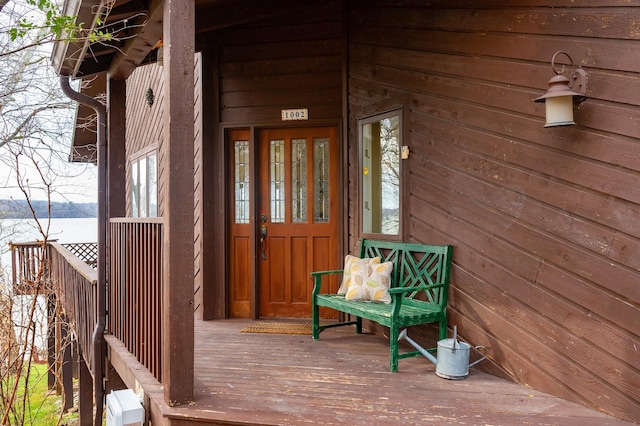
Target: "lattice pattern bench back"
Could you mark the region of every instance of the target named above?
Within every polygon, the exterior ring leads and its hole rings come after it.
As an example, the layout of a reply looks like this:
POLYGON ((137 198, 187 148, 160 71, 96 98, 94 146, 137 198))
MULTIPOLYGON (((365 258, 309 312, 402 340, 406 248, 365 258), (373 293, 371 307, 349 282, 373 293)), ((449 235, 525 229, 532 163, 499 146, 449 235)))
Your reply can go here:
POLYGON ((414 292, 407 292, 404 297, 429 302, 445 307, 447 303, 450 269, 452 254, 452 247, 448 245, 441 246, 435 245, 372 240, 362 239, 361 244, 360 258, 380 256, 382 262, 391 261, 394 266, 391 281, 391 287, 423 287, 414 292), (424 286, 429 286, 425 290, 424 286))

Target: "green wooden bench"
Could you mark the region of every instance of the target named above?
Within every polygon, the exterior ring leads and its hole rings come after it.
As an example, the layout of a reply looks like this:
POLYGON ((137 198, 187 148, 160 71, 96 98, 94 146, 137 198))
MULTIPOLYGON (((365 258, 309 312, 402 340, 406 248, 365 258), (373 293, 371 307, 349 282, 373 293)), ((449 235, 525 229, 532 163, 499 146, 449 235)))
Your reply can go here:
POLYGON ((392 261, 391 285, 389 291, 392 300, 390 304, 361 301, 346 300, 344 295, 320 293, 323 279, 333 274, 343 274, 343 270, 311 272, 314 282, 312 301, 312 339, 319 339, 319 333, 325 329, 339 326, 356 325, 356 333, 362 333, 362 318, 376 322, 390 328, 390 372, 397 372, 399 359, 422 355, 419 351, 398 354, 398 340, 400 329, 409 326, 430 323, 439 323, 439 339, 447 339, 447 315, 446 311, 452 254, 452 247, 448 245, 441 246, 362 239, 359 258, 369 258, 380 257, 382 262, 392 261), (328 307, 351 315, 356 318, 342 322, 320 325, 319 307, 328 307))

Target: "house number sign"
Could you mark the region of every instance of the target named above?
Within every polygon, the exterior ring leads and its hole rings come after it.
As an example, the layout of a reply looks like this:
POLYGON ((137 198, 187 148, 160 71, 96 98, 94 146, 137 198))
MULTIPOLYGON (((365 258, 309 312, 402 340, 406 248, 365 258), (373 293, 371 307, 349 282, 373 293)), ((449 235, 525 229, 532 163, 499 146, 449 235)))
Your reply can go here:
POLYGON ((308 120, 308 109, 288 109, 282 110, 282 121, 301 120, 308 120))

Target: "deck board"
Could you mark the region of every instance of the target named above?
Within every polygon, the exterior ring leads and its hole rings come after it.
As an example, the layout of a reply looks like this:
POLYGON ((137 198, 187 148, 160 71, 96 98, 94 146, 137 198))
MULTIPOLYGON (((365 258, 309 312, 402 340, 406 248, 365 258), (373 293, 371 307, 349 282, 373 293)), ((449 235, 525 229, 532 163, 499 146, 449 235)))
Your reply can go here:
POLYGON ((628 423, 587 408, 472 369, 467 379, 452 381, 435 376, 435 366, 424 357, 400 360, 399 373, 388 373, 388 343, 384 338, 370 334, 356 335, 352 327, 327 329, 316 342, 309 335, 288 335, 240 333, 249 320, 202 321, 196 321, 195 332, 195 400, 194 404, 162 409, 175 425, 217 424, 307 425, 312 424, 334 425, 345 424, 357 425, 480 424, 503 425, 623 425, 628 423))

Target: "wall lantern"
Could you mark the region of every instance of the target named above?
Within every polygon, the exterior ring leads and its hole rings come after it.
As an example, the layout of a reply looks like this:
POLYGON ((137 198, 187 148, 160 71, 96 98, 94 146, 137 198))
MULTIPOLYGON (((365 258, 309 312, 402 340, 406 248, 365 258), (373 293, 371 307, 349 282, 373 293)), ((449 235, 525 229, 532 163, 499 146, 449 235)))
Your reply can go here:
POLYGON ((581 67, 575 67, 573 61, 567 52, 561 51, 557 51, 552 58, 551 65, 556 75, 548 81, 549 88, 545 94, 535 99, 535 102, 544 102, 546 110, 546 123, 544 127, 553 127, 560 126, 575 125, 573 117, 573 104, 582 102, 586 98, 587 80, 586 72, 581 67), (563 63, 559 70, 555 64, 556 57, 561 54, 565 55, 569 60, 573 69, 571 76, 568 79, 564 74, 566 67, 563 63))
POLYGON ((151 106, 153 105, 155 100, 155 96, 153 90, 149 87, 146 92, 145 95, 146 101, 149 106, 151 106))

